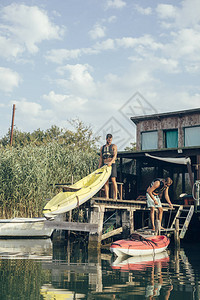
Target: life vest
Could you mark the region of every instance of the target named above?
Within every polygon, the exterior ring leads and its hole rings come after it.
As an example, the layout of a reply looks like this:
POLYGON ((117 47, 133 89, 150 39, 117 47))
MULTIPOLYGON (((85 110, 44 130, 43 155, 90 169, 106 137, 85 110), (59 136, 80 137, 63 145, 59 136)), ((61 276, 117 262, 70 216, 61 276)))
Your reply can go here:
POLYGON ((151 182, 150 187, 152 187, 156 181, 159 181, 160 182, 160 186, 152 192, 156 194, 157 194, 157 195, 165 190, 166 188, 164 181, 164 179, 158 178, 155 179, 151 182))
POLYGON ((103 145, 102 150, 102 156, 103 160, 109 158, 113 158, 114 154, 113 148, 113 144, 109 145, 110 146, 103 145))

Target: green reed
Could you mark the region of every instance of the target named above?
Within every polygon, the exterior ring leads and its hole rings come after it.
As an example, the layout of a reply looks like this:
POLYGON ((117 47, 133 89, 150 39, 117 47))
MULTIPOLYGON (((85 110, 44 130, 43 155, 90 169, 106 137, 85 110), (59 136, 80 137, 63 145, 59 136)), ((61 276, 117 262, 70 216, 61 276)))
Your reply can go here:
POLYGON ((58 191, 51 185, 58 183, 71 183, 73 175, 73 181, 75 182, 87 175, 98 167, 98 157, 96 151, 89 149, 85 149, 83 150, 77 147, 67 146, 55 143, 39 146, 34 146, 28 145, 21 148, 0 148, 0 217, 6 218, 15 217, 35 217, 42 216, 42 210, 44 206, 58 191))
POLYGON ((41 287, 47 282, 51 281, 51 274, 49 270, 43 270, 40 262, 33 260, 23 260, 19 259, 15 260, 11 260, 2 260, 0 270, 1 282, 0 291, 1 299, 17 299, 24 300, 31 299, 29 300, 41 299, 41 287))

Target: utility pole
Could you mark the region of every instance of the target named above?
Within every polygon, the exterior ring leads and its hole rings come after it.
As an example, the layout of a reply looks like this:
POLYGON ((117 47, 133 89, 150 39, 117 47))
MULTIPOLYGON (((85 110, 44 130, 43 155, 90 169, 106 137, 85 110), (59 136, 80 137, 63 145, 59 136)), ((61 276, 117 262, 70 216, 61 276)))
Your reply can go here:
POLYGON ((10 143, 10 146, 12 146, 13 136, 14 120, 15 114, 15 104, 13 104, 12 120, 11 127, 10 143))

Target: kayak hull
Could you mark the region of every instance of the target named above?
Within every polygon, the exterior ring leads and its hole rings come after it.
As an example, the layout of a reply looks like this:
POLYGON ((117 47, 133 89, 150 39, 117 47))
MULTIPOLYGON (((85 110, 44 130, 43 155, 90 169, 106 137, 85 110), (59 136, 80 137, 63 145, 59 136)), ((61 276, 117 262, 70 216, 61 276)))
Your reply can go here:
POLYGON ((132 256, 139 256, 157 254, 162 252, 165 251, 168 246, 170 241, 169 240, 166 236, 153 236, 148 238, 147 237, 146 241, 134 240, 135 241, 129 240, 121 240, 117 241, 111 245, 110 250, 110 251, 118 256, 123 256, 127 255, 132 256))
POLYGON ((78 207, 94 196, 104 185, 109 178, 111 174, 111 166, 105 165, 90 174, 74 184, 70 186, 70 191, 64 192, 64 191, 59 193, 48 202, 44 208, 43 213, 46 218, 51 218, 56 216, 56 215, 64 213, 72 210, 77 207, 78 207))

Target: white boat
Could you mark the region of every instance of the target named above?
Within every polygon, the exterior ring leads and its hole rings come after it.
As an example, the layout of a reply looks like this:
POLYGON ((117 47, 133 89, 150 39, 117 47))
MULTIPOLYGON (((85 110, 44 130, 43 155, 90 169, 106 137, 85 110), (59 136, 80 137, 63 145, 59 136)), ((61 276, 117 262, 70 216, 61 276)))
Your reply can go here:
POLYGON ((54 228, 48 228, 45 223, 46 222, 46 218, 15 218, 11 219, 0 219, 0 237, 8 237, 12 238, 21 237, 29 237, 27 238, 35 237, 44 238, 51 237, 52 234, 54 230, 54 228))
POLYGON ((8 238, 10 239, 0 239, 0 259, 30 259, 47 261, 52 260, 53 255, 52 242, 50 238, 42 239, 23 239, 25 238, 21 239, 20 238, 16 239, 12 239, 8 238))

